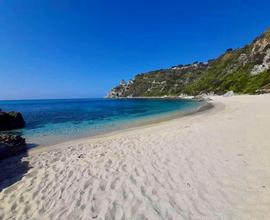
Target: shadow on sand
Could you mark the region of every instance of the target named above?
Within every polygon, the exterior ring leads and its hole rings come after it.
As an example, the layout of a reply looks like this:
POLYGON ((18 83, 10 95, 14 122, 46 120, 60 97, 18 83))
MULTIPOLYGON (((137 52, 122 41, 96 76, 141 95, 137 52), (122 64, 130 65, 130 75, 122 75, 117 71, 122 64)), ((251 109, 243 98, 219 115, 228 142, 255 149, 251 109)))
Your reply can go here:
MULTIPOLYGON (((20 180, 22 179, 22 178, 28 171, 31 168, 28 161, 24 160, 24 158, 28 156, 27 151, 26 151, 16 156, 0 160, 0 192, 6 188, 14 184, 20 180)), ((28 149, 37 146, 34 144, 28 144, 28 149)))

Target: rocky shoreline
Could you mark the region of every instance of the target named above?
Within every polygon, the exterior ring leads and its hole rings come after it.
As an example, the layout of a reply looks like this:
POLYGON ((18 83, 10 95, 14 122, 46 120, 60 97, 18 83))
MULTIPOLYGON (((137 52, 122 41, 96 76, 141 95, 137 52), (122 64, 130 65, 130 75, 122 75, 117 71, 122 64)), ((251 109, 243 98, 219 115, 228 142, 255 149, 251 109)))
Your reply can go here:
POLYGON ((0 109, 0 160, 12 156, 16 155, 20 153, 26 149, 26 143, 24 138, 23 138, 19 135, 15 135, 4 132, 5 131, 6 131, 23 128, 25 126, 25 122, 21 113, 13 111, 9 112, 5 112, 0 109))
POLYGON ((0 160, 9 157, 14 156, 26 150, 26 144, 25 139, 18 135, 4 134, 0 134, 0 160))

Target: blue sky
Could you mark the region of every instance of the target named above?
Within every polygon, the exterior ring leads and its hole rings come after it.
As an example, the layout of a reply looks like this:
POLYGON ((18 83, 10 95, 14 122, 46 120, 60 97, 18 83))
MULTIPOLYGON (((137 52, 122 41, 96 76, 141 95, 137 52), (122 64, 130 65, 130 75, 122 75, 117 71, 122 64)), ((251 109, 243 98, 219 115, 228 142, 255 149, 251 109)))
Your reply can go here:
POLYGON ((0 99, 72 98, 97 97, 103 97, 109 89, 117 84, 122 79, 128 80, 138 73, 169 67, 174 65, 190 63, 194 61, 205 61, 221 54, 228 48, 242 47, 264 31, 270 26, 270 1, 231 0, 223 1, 194 1, 179 1, 168 0, 164 1, 140 0, 133 1, 127 0, 107 0, 71 1, 65 0, 41 1, 1 0, 0 8, 0 99))

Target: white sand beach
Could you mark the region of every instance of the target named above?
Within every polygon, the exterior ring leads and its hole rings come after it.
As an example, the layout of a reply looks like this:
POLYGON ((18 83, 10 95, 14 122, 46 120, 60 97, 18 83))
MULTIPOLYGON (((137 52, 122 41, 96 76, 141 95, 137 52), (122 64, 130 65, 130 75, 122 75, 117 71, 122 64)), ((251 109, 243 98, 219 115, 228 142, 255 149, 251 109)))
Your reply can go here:
POLYGON ((250 96, 249 95, 228 97, 214 97, 212 102, 215 107, 209 110, 169 121, 118 132, 101 137, 78 140, 62 144, 53 149, 39 153, 35 150, 30 151, 28 156, 21 159, 14 158, 1 162, 0 219, 77 219, 151 219, 245 219, 270 219, 270 95, 250 96))

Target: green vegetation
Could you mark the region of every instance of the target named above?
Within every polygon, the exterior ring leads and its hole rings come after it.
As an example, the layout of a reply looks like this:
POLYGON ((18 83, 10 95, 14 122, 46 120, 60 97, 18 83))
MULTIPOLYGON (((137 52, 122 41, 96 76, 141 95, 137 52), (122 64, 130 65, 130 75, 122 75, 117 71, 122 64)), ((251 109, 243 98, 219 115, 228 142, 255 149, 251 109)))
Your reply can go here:
POLYGON ((236 93, 247 93, 251 94, 256 93, 256 90, 264 89, 270 87, 270 29, 259 37, 254 40, 251 44, 239 49, 229 49, 222 55, 216 59, 208 61, 208 63, 201 63, 195 62, 189 65, 181 65, 166 69, 159 70, 137 75, 133 80, 126 84, 122 84, 116 87, 110 92, 109 97, 125 97, 130 96, 134 97, 141 96, 159 96, 170 95, 177 96, 181 94, 193 95, 197 95, 201 93, 208 93, 213 92, 217 94, 222 94, 228 91, 233 91, 236 93))

